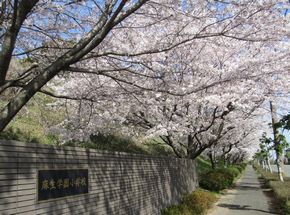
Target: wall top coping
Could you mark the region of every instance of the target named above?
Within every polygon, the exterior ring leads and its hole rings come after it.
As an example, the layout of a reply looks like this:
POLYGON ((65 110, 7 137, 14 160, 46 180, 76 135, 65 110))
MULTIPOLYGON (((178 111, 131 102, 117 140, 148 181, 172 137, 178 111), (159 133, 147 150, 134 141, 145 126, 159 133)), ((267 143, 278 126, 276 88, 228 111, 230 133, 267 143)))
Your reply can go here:
POLYGON ((33 152, 44 152, 46 149, 48 152, 52 150, 58 152, 67 152, 80 153, 90 155, 108 155, 129 157, 137 157, 150 158, 169 159, 186 160, 190 160, 190 159, 166 156, 156 155, 151 155, 134 153, 122 152, 112 151, 102 150, 83 148, 71 146, 59 146, 51 145, 36 143, 26 143, 14 140, 10 140, 0 139, 0 152, 2 146, 7 147, 5 148, 10 148, 11 151, 16 151, 18 147, 19 148, 30 148, 32 153, 33 152))

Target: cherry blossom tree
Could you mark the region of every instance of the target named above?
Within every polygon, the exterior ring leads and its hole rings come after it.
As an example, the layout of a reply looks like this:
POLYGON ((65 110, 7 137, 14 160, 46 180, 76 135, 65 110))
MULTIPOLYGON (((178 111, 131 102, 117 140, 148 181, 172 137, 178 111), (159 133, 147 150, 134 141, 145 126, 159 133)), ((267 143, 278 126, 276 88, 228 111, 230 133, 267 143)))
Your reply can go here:
MULTIPOLYGON (((215 37, 214 41, 209 39, 191 44, 201 48, 192 49, 192 46, 181 46, 167 52, 165 58, 163 53, 156 55, 155 61, 150 59, 151 66, 147 74, 133 76, 129 73, 123 73, 123 76, 111 76, 109 71, 97 79, 88 72, 82 81, 95 84, 82 91, 83 84, 75 83, 73 78, 68 91, 80 98, 93 105, 93 108, 83 109, 83 115, 72 114, 79 119, 70 121, 80 133, 73 130, 74 135, 84 136, 84 130, 88 134, 98 132, 104 122, 111 129, 113 124, 135 133, 139 131, 153 137, 159 137, 172 148, 177 156, 182 157, 195 158, 208 148, 223 148, 225 153, 233 142, 240 147, 233 151, 235 156, 230 159, 234 162, 240 159, 238 152, 247 148, 242 146, 250 132, 253 137, 251 128, 260 123, 250 119, 267 99, 272 96, 272 92, 276 90, 287 92, 287 83, 279 81, 288 77, 287 72, 281 72, 287 65, 284 60, 286 59, 282 51, 279 56, 275 51, 270 52, 267 47, 270 43, 259 44, 259 53, 255 53, 256 44, 251 45, 243 41, 236 43, 222 39, 219 43, 215 37), (87 121, 91 126, 78 127, 80 120, 93 111, 95 111, 87 121), (149 75, 153 67, 156 71, 157 77, 149 75), (95 98, 104 98, 103 102, 99 99, 94 103, 95 98), (249 56, 258 58, 253 60, 249 56), (272 79, 274 74, 277 79, 272 79), (280 66, 276 67, 278 61, 280 66)), ((81 110, 77 104, 75 111, 81 110)), ((256 144, 258 139, 256 135, 256 144)))
MULTIPOLYGON (((249 0, 220 2, 212 1, 182 1, 164 0, 158 1, 138 0, 77 1, 37 0, 32 1, 16 0, 4 0, 1 4, 1 13, 0 20, 1 24, 0 79, 0 90, 1 94, 9 88, 20 88, 18 94, 12 97, 1 111, 0 116, 0 132, 4 129, 22 107, 38 92, 46 93, 52 96, 79 100, 79 97, 66 94, 60 95, 47 90, 44 86, 55 77, 79 80, 87 75, 101 76, 110 79, 126 91, 131 86, 138 91, 156 91, 178 95, 184 95, 201 91, 239 77, 237 71, 232 78, 229 71, 234 70, 235 65, 227 65, 232 68, 220 79, 216 79, 218 72, 212 76, 198 71, 201 75, 206 75, 208 79, 200 79, 200 84, 196 86, 191 84, 175 87, 175 83, 165 80, 182 75, 184 73, 167 75, 165 62, 176 53, 170 51, 176 48, 193 49, 202 50, 202 46, 211 40, 210 44, 214 44, 216 38, 222 38, 216 42, 217 47, 223 38, 229 43, 233 41, 240 41, 246 44, 256 43, 256 49, 249 53, 249 64, 243 69, 253 76, 257 77, 262 73, 270 73, 274 71, 259 70, 271 63, 270 57, 267 65, 263 61, 255 67, 250 67, 259 61, 260 57, 253 60, 252 56, 265 49, 274 50, 273 42, 287 38, 287 19, 281 15, 285 9, 286 2, 278 5, 276 1, 254 2, 249 0), (16 77, 9 74, 9 67, 12 57, 22 57, 32 62, 31 66, 23 72, 16 72, 16 77), (143 80, 152 79, 149 84, 143 80), (166 87, 159 82, 167 82, 166 87), (256 73, 251 74, 254 68, 256 73)), ((245 45, 238 53, 245 55, 247 49, 245 45)), ((93 98, 83 98, 84 100, 99 101, 97 95, 93 98)), ((284 58, 279 49, 279 54, 272 61, 284 58)), ((194 62, 195 55, 201 60, 202 56, 195 54, 190 56, 194 62)), ((201 61, 204 67, 209 58, 205 58, 201 61)), ((218 65, 208 69, 213 73, 218 65)))
POLYGON ((239 111, 235 113, 228 121, 234 128, 223 138, 222 138, 215 144, 206 150, 205 153, 209 158, 212 164, 212 167, 215 168, 217 164, 221 164, 225 166, 235 163, 235 161, 239 156, 244 154, 248 156, 244 158, 251 158, 251 157, 257 149, 259 143, 258 139, 265 126, 262 122, 261 117, 266 113, 259 105, 253 112, 251 109, 251 114, 243 111, 239 111))
POLYGON ((102 2, 94 1, 72 1, 67 3, 60 1, 37 1, 39 0, 30 1, 6 0, 1 2, 1 23, 3 27, 1 29, 1 41, 2 43, 0 55, 0 82, 1 92, 10 87, 20 86, 22 89, 19 94, 12 98, 7 105, 1 112, 0 117, 0 130, 2 131, 17 113, 29 100, 38 91, 49 81, 58 74, 81 59, 95 48, 101 44, 104 39, 114 27, 119 25, 122 21, 135 12, 146 3, 146 0, 134 1, 116 1, 110 0, 102 2), (31 53, 37 50, 36 55, 42 55, 40 60, 34 59, 35 63, 28 70, 20 74, 16 79, 8 80, 8 69, 13 55, 21 55, 31 53))

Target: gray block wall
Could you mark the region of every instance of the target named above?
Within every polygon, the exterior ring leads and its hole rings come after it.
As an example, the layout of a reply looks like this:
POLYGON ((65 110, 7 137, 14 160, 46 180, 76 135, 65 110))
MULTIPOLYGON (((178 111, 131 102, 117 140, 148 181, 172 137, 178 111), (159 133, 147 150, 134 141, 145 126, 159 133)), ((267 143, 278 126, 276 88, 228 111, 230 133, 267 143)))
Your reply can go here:
POLYGON ((195 164, 192 160, 124 153, 107 152, 71 147, 57 147, 45 145, 12 141, 0 140, 0 215, 17 214, 57 214, 61 215, 66 214, 94 214, 109 215, 113 214, 122 215, 147 215, 160 214, 160 210, 167 206, 178 202, 182 194, 190 192, 195 189, 197 180, 196 173, 195 164), (77 196, 73 196, 42 202, 37 202, 37 174, 38 170, 49 169, 80 169, 86 167, 89 171, 89 193, 77 196))

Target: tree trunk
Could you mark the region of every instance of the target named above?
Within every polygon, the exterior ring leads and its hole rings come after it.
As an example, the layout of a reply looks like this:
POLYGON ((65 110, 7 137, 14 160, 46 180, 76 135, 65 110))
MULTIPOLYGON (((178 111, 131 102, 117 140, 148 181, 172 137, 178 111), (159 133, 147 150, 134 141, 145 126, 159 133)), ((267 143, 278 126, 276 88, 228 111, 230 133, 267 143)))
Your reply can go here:
POLYGON ((267 155, 266 162, 269 170, 272 174, 272 169, 270 164, 269 157, 267 155))
POLYGON ((282 154, 279 149, 279 143, 278 139, 279 133, 277 126, 274 125, 278 122, 276 112, 277 114, 277 111, 275 106, 270 100, 270 105, 272 120, 272 125, 274 137, 274 147, 276 154, 276 161, 278 172, 279 179, 283 182, 284 181, 283 176, 283 172, 282 167, 283 163, 282 158, 282 154))
POLYGON ((265 169, 265 163, 263 159, 262 162, 262 168, 265 169))
POLYGON ((216 169, 216 164, 213 153, 212 152, 211 150, 208 155, 210 159, 212 169, 216 169))
MULTIPOLYGON (((127 1, 120 1, 118 7, 114 7, 115 4, 107 4, 106 9, 100 18, 98 22, 89 33, 85 36, 70 50, 60 57, 43 71, 41 74, 37 76, 32 80, 22 89, 20 93, 13 98, 0 112, 0 132, 4 130, 9 123, 20 110, 42 87, 56 75, 62 70, 66 69, 69 66, 77 62, 101 43, 114 26, 118 24, 123 20, 136 11, 149 0, 140 0, 125 13, 121 14, 123 15, 118 16, 121 12, 127 1)), ((34 0, 32 1, 23 1, 23 7, 29 2, 34 5, 39 0, 34 0)), ((0 77, 4 78, 6 76, 5 72, 0 70, 2 75, 0 77)), ((3 51, 1 51, 0 58, 7 59, 2 53, 3 51)), ((5 59, 4 62, 0 61, 0 66, 2 69, 2 64, 7 63, 5 59)), ((10 47, 14 48, 14 43, 10 41, 10 47)), ((13 53, 8 49, 7 47, 7 53, 13 53)), ((19 28, 21 27, 21 23, 19 23, 19 28)), ((0 80, 0 84, 4 81, 0 80)), ((33 6, 32 4, 30 10, 33 6)), ((27 10, 29 11, 29 7, 27 10)), ((24 17, 22 21, 24 21, 24 17)))
POLYGON ((224 154, 223 159, 224 168, 227 168, 228 164, 227 159, 227 155, 225 155, 224 154))
MULTIPOLYGON (((5 83, 6 77, 10 63, 12 58, 12 54, 15 47, 16 40, 22 24, 29 13, 39 0, 35 0, 25 1, 27 0, 17 1, 15 0, 12 7, 13 9, 13 13, 11 16, 13 17, 10 25, 4 34, 4 37, 1 45, 0 58, 0 86, 4 85, 5 83)), ((5 14, 2 15, 5 16, 5 14)))
POLYGON ((60 60, 62 59, 56 61, 52 66, 48 67, 45 71, 35 78, 26 86, 22 89, 20 93, 13 98, 9 103, 9 104, 2 109, 0 113, 0 131, 3 131, 4 129, 14 117, 20 110, 37 92, 39 90, 50 80, 62 69, 66 66, 69 66, 60 60))

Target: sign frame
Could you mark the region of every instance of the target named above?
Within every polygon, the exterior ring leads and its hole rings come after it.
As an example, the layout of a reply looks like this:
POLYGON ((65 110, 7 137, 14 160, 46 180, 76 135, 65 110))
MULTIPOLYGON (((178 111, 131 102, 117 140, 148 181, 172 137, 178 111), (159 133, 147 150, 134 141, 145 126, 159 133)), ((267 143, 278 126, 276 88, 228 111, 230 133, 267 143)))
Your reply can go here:
POLYGON ((89 194, 90 192, 89 186, 90 184, 89 172, 89 168, 40 168, 42 169, 37 169, 36 176, 36 201, 37 203, 41 203, 55 201, 69 198, 74 197, 84 196, 89 194), (40 191, 39 182, 39 172, 42 171, 71 171, 69 170, 73 171, 80 170, 86 170, 87 172, 87 191, 86 193, 74 194, 64 196, 56 197, 40 200, 39 199, 39 189, 40 191))

